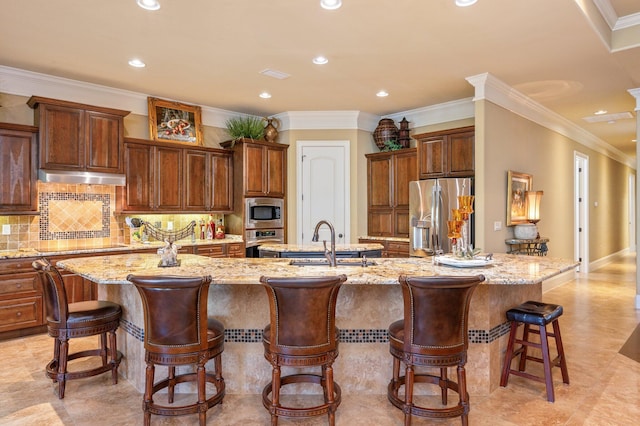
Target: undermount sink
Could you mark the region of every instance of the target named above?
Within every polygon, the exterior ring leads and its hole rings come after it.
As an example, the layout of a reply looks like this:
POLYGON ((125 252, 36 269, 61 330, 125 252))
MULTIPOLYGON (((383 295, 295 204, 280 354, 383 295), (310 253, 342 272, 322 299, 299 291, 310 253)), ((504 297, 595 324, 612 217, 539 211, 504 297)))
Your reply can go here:
MULTIPOLYGON (((336 259, 336 266, 359 266, 363 267, 374 266, 378 264, 376 262, 368 259, 358 258, 346 258, 340 259, 336 259)), ((329 261, 323 258, 314 259, 308 258, 302 259, 292 259, 289 263, 289 265, 302 267, 303 266, 330 266, 329 261)))

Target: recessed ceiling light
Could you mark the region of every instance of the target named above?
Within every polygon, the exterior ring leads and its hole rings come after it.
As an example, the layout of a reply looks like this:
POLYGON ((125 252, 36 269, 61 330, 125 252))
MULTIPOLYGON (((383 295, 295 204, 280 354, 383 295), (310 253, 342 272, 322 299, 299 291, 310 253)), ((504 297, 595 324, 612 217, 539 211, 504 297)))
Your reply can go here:
POLYGON ((455 2, 456 6, 463 7, 470 6, 476 3, 478 1, 476 0, 456 0, 455 2))
POLYGON ((594 115, 602 115, 607 113, 607 110, 599 110, 595 112, 594 111, 594 115))
POLYGON ((155 11, 160 9, 160 3, 156 0, 136 0, 136 3, 142 8, 149 10, 155 11))
POLYGON ((632 139, 632 143, 633 141, 634 143, 638 141, 636 139, 632 139))
POLYGON ((321 65, 326 64, 328 63, 328 59, 326 57, 322 56, 318 56, 313 59, 313 63, 317 65, 321 65))
POLYGON ((389 95, 388 92, 384 91, 385 90, 381 90, 375 94, 377 95, 375 96, 380 97, 387 97, 389 95))
POLYGON ((133 67, 140 68, 142 68, 146 66, 146 64, 142 61, 138 59, 132 59, 128 61, 128 64, 133 67))
POLYGON ((263 93, 260 93, 259 97, 264 99, 268 99, 271 98, 272 95, 270 93, 266 92, 261 92, 263 93))
POLYGON ((334 10, 339 8, 343 5, 341 0, 321 0, 320 3, 321 7, 327 10, 334 10))

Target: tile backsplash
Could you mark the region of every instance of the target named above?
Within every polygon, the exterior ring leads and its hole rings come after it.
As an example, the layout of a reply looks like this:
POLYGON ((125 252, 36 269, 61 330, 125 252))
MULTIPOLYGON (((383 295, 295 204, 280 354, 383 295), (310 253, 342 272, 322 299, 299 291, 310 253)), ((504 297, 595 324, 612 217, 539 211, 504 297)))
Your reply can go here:
MULTIPOLYGON (((14 250, 31 248, 43 251, 88 248, 130 243, 130 229, 125 223, 125 215, 116 214, 115 187, 106 185, 66 184, 43 183, 38 181, 38 207, 39 215, 19 216, 0 216, 0 225, 10 225, 10 235, 0 235, 0 250, 14 250)), ((194 220, 198 223, 200 219, 206 219, 209 215, 193 214, 158 214, 154 215, 134 215, 163 229, 168 229, 168 223, 172 222, 174 231, 185 227, 194 220)), ((214 220, 221 219, 223 215, 214 215, 214 220)))

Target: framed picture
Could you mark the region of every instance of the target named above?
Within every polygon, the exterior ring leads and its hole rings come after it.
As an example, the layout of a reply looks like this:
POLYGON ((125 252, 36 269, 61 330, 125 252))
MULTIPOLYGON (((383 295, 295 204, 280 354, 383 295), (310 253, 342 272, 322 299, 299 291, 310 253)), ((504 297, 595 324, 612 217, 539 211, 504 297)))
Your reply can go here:
POLYGON ((518 225, 516 224, 527 223, 526 210, 526 201, 525 192, 530 190, 532 187, 532 175, 512 171, 508 171, 507 207, 507 226, 518 225))
POLYGON ((201 110, 200 106, 188 105, 177 102, 148 97, 148 109, 150 132, 151 140, 160 141, 187 143, 197 145, 203 145, 201 110))

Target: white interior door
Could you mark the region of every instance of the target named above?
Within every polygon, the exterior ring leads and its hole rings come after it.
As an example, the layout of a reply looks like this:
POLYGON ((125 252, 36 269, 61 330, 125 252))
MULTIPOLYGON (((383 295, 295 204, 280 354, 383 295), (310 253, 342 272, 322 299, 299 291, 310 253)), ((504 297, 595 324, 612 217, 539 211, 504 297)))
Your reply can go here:
POLYGON ((579 271, 585 273, 589 272, 589 247, 588 243, 589 239, 588 208, 589 203, 588 196, 589 162, 588 156, 578 152, 574 152, 574 193, 575 199, 574 203, 575 219, 575 227, 574 231, 575 239, 575 260, 580 262, 579 271))
MULTIPOLYGON (((297 241, 301 244, 310 244, 316 224, 321 220, 327 220, 335 227, 336 243, 347 243, 350 234, 349 215, 349 141, 297 141, 298 165, 298 194, 297 241)), ((319 233, 319 241, 330 241, 330 232, 327 226, 321 226, 319 233)))

